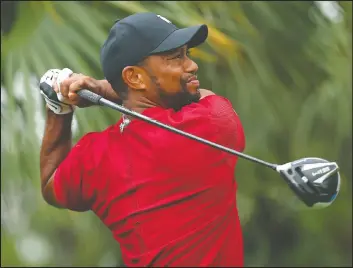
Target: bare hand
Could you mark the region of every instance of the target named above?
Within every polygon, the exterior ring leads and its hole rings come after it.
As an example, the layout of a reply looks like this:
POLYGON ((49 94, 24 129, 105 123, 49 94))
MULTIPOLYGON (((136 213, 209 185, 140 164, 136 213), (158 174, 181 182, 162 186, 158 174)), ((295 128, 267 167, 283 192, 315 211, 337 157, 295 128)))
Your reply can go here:
MULTIPOLYGON (((106 80, 97 80, 91 77, 80 74, 73 73, 70 77, 64 80, 60 85, 60 92, 64 98, 63 102, 80 107, 80 108, 87 107, 94 105, 94 104, 86 100, 81 98, 77 93, 80 89, 86 89, 91 91, 104 97, 106 91, 109 91, 110 94, 115 94, 114 98, 119 99, 115 92, 111 88, 109 84, 106 80)), ((57 83, 54 83, 54 89, 58 94, 59 90, 57 86, 57 83)))

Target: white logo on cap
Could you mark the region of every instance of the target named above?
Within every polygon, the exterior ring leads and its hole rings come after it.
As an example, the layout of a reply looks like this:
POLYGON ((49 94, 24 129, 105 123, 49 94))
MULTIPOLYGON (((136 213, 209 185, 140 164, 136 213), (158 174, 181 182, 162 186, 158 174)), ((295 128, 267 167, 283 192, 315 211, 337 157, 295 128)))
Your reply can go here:
POLYGON ((170 24, 171 24, 171 21, 170 21, 164 17, 160 15, 158 15, 156 16, 163 20, 170 24))

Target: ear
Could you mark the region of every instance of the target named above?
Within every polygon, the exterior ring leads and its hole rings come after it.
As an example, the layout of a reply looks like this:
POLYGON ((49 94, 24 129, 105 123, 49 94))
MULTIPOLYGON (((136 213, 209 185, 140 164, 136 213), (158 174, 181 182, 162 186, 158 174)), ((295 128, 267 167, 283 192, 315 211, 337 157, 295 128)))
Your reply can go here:
POLYGON ((124 68, 122 72, 122 77, 126 85, 127 83, 128 87, 134 90, 145 90, 147 86, 144 80, 143 70, 140 67, 136 66, 128 66, 124 68))

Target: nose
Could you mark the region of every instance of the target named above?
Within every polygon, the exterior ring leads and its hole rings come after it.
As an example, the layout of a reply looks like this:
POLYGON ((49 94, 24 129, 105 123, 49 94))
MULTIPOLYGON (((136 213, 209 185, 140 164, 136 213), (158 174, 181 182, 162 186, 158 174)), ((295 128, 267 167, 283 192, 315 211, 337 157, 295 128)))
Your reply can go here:
POLYGON ((187 58, 187 60, 185 60, 185 72, 189 73, 193 73, 193 74, 197 73, 198 69, 198 67, 197 63, 192 60, 193 59, 187 58))

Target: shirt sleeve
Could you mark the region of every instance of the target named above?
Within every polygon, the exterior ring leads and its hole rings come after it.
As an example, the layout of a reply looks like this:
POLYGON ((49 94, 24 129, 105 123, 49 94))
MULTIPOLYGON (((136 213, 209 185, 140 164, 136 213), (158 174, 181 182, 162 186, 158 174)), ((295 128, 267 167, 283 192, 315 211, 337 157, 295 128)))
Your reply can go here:
POLYGON ((96 142, 96 133, 89 133, 82 137, 78 142, 71 150, 68 155, 58 167, 54 176, 54 188, 57 201, 62 206, 68 209, 76 211, 86 211, 90 209, 94 199, 93 179, 93 175, 97 165, 95 164, 94 153, 94 146, 96 142))
MULTIPOLYGON (((167 115, 163 120, 165 123, 186 132, 210 141, 239 151, 243 151, 245 147, 245 138, 242 125, 238 116, 234 110, 230 101, 223 97, 215 95, 211 95, 201 99, 198 103, 194 103, 184 107, 180 111, 176 112, 169 109, 167 115)), ((230 166, 234 166, 236 161, 237 157, 228 153, 199 142, 190 139, 174 133, 168 132, 168 134, 166 129, 160 139, 163 152, 163 157, 160 161, 166 165, 169 169, 185 170, 198 169, 204 166, 209 166, 216 165, 228 160, 230 166)))
POLYGON ((175 113, 170 117, 171 123, 176 127, 182 130, 203 138, 220 144, 224 146, 230 147, 238 151, 243 151, 245 147, 245 138, 243 128, 239 117, 234 110, 230 101, 222 96, 214 95, 210 95, 200 100, 198 103, 194 103, 175 113))

